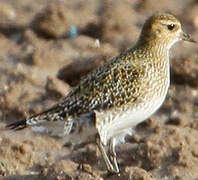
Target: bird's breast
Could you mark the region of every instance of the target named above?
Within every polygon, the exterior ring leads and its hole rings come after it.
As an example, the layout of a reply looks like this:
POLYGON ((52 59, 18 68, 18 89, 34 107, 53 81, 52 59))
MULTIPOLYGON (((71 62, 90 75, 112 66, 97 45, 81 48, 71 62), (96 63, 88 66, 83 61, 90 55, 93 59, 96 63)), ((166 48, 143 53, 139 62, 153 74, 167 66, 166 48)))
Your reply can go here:
POLYGON ((111 137, 117 137, 117 139, 124 137, 124 135, 129 134, 130 130, 138 124, 142 122, 148 118, 157 111, 164 101, 168 90, 170 78, 169 73, 169 64, 166 64, 166 67, 157 71, 156 69, 150 69, 150 72, 142 83, 142 88, 140 88, 138 95, 135 101, 130 102, 118 108, 114 107, 113 109, 100 112, 96 113, 96 127, 105 145, 111 137))

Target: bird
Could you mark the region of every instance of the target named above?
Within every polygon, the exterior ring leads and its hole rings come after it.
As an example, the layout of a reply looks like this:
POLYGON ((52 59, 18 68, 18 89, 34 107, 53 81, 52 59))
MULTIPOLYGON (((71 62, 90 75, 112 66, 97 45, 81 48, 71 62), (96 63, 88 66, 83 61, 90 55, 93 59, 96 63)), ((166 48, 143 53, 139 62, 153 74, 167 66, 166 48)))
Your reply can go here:
POLYGON ((69 135, 74 127, 74 124, 81 122, 81 126, 88 122, 87 132, 91 126, 95 129, 94 139, 102 155, 108 171, 112 173, 119 173, 120 171, 117 161, 116 146, 125 142, 126 135, 133 135, 135 127, 140 123, 144 121, 154 114, 160 107, 163 103, 166 97, 170 82, 170 67, 169 50, 177 41, 187 41, 197 43, 191 36, 183 32, 180 21, 173 15, 168 13, 155 13, 146 20, 136 44, 131 48, 121 53, 116 57, 107 62, 106 64, 97 68, 83 77, 78 85, 73 88, 69 94, 58 103, 45 111, 7 125, 7 129, 20 130, 29 126, 34 126, 42 123, 60 121, 64 122, 64 134, 69 135))

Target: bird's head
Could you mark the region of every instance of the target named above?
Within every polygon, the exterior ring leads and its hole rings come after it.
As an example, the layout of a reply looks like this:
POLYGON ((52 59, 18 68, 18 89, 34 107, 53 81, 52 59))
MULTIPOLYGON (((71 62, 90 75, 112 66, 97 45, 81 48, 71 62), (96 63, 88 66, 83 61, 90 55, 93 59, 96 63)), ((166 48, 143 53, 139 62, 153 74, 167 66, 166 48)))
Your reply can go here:
POLYGON ((191 42, 198 43, 190 37, 191 36, 183 32, 181 24, 179 20, 174 16, 170 14, 165 13, 163 14, 159 14, 159 13, 150 17, 145 23, 143 27, 142 32, 140 36, 140 42, 143 43, 147 43, 162 44, 168 48, 169 48, 178 41, 182 40, 191 42))

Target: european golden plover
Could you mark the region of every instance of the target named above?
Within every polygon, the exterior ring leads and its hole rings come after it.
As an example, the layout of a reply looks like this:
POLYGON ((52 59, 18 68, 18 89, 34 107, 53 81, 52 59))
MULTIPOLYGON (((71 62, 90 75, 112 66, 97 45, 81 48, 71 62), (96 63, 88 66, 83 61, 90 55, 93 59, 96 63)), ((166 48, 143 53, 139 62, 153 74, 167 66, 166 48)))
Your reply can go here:
POLYGON ((62 101, 51 108, 39 114, 34 115, 23 120, 7 125, 10 128, 16 130, 50 121, 64 121, 64 131, 66 135, 70 133, 73 127, 73 124, 83 119, 82 126, 84 122, 89 122, 92 127, 96 130, 95 139, 101 153, 110 172, 119 173, 118 163, 117 165, 115 146, 122 142, 127 134, 132 135, 132 131, 135 126, 148 118, 161 106, 165 99, 169 87, 170 79, 170 72, 169 51, 172 45, 181 40, 195 42, 189 35, 185 34, 182 30, 180 21, 172 15, 163 13, 165 14, 156 14, 152 16, 146 21, 144 25, 138 41, 134 47, 129 49, 110 61, 105 65, 96 69, 83 78, 79 85, 73 88, 72 90, 62 101))

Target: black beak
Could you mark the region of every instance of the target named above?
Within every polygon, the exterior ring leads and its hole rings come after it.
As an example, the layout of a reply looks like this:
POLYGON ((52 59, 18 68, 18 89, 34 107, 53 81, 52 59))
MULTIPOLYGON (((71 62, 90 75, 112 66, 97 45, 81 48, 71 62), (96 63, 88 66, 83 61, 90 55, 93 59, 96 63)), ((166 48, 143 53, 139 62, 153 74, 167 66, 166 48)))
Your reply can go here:
POLYGON ((192 38, 191 37, 189 34, 183 33, 182 34, 182 40, 191 42, 196 43, 198 43, 197 41, 196 41, 192 38))

